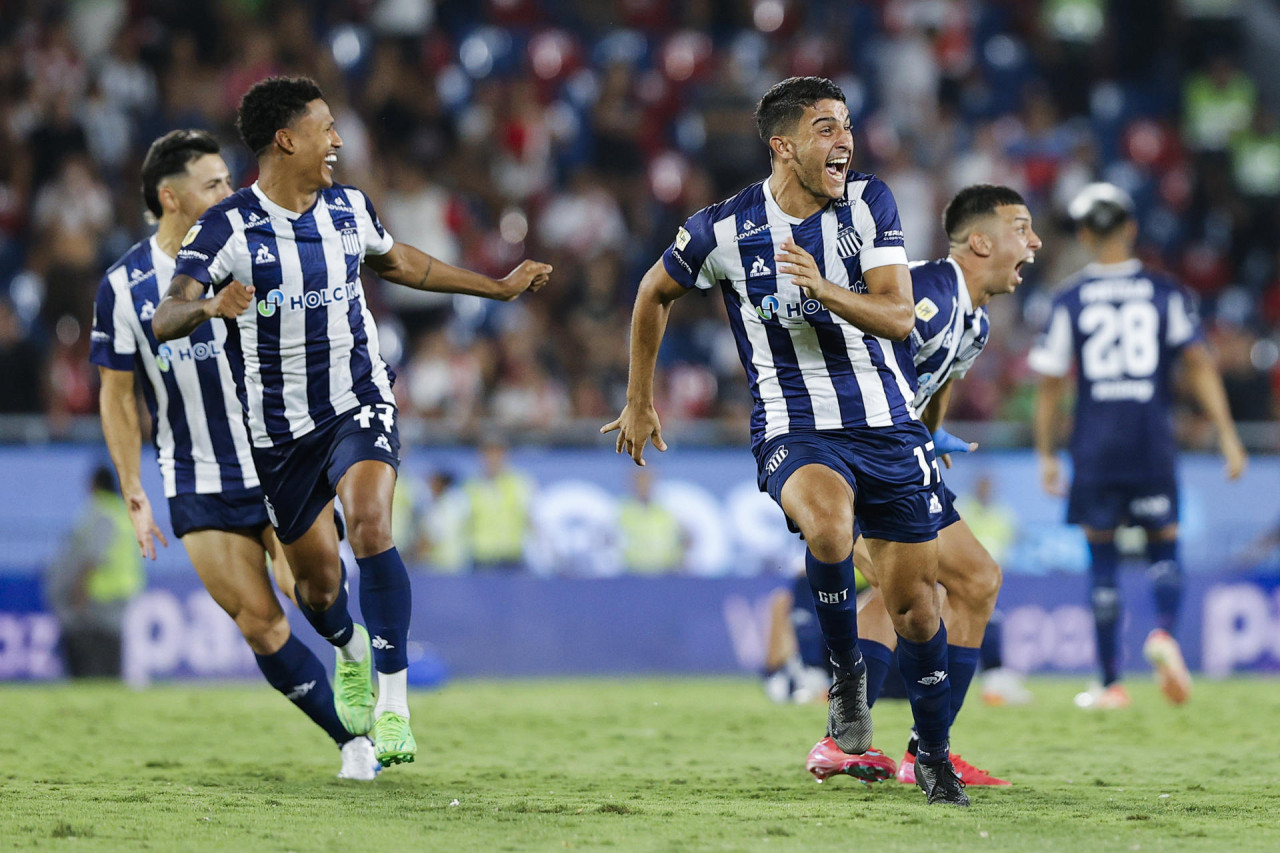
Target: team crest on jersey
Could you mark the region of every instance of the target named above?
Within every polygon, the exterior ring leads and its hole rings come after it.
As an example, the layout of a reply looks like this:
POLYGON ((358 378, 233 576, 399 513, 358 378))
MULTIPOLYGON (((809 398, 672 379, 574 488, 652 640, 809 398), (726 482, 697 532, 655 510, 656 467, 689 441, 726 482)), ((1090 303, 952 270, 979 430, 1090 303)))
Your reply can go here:
POLYGON ((678 231, 674 242, 676 250, 682 250, 687 247, 691 239, 690 233, 682 226, 678 228, 678 231))
POLYGON ((202 226, 196 223, 186 234, 181 243, 181 247, 185 247, 195 240, 200 231, 202 226))
POLYGON ((349 255, 361 255, 361 246, 359 236, 357 230, 353 228, 348 228, 341 231, 341 238, 344 252, 349 255))
POLYGON ((837 233, 837 246, 839 258, 848 259, 858 254, 861 248, 862 240, 854 227, 850 225, 843 228, 837 233))
POLYGON ((919 319, 926 322, 936 316, 939 310, 937 305, 930 298, 926 297, 917 302, 915 309, 915 313, 919 319))

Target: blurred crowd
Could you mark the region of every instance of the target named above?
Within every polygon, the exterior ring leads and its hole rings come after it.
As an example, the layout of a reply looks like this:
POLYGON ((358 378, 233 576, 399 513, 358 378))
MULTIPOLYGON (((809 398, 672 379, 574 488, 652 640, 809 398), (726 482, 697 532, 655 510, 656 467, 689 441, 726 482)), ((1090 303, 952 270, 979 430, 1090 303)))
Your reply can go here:
MULTIPOLYGON (((953 403, 953 418, 1025 420, 1031 387, 1023 359, 1054 285, 1085 262, 1064 223, 1065 204, 1084 183, 1103 178, 1127 188, 1140 205, 1143 258, 1178 275, 1198 292, 1237 420, 1271 420, 1280 394, 1280 158, 1280 14, 1272 4, 1245 0, 490 0, 10 0, 0 6, 0 413, 46 413, 52 422, 96 411, 96 378, 87 360, 91 302, 105 267, 148 232, 139 191, 139 164, 150 140, 175 127, 205 127, 218 134, 238 185, 253 180, 254 164, 232 129, 237 99, 255 80, 276 73, 309 74, 322 85, 344 141, 337 179, 368 190, 391 234, 444 260, 500 277, 525 256, 555 264, 553 285, 512 305, 425 294, 366 280, 405 415, 463 434, 477 423, 548 433, 573 417, 608 421, 624 403, 629 311, 637 282, 689 214, 768 174, 767 153, 755 133, 751 110, 768 85, 789 75, 827 75, 844 87, 855 126, 855 168, 880 174, 896 194, 912 259, 945 255, 939 212, 956 188, 979 181, 1010 184, 1025 194, 1046 245, 1018 295, 993 304, 996 334, 953 403)), ((724 418, 744 425, 750 400, 717 294, 690 296, 674 311, 661 358, 659 409, 666 419, 724 418)))

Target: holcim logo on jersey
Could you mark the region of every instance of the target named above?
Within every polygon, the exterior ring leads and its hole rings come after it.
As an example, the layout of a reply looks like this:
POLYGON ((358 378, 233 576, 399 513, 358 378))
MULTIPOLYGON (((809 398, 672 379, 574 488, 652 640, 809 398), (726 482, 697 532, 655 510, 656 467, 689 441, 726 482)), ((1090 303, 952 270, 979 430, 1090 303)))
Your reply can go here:
POLYGON ((183 346, 176 348, 166 343, 160 345, 157 351, 156 358, 159 369, 164 372, 169 371, 174 361, 200 361, 219 357, 223 352, 221 345, 215 341, 210 342, 200 342, 187 346, 183 346))
POLYGON ((764 320, 770 320, 776 318, 781 321, 801 318, 805 314, 812 314, 824 309, 822 305, 817 299, 808 299, 783 302, 775 295, 770 295, 763 298, 760 305, 756 309, 757 314, 764 320))
POLYGON ((310 291, 303 294, 286 298, 280 290, 273 290, 267 294, 265 298, 257 301, 257 312, 264 317, 272 317, 279 307, 286 306, 291 310, 312 309, 323 307, 336 303, 350 301, 358 296, 357 284, 352 281, 320 291, 310 291))

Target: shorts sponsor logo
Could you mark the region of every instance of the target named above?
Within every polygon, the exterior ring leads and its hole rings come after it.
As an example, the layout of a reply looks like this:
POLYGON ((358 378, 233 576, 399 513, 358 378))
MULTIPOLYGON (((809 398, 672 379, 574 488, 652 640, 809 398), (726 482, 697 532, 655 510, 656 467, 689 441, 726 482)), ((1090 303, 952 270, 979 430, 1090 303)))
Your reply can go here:
POLYGON ((1165 494, 1140 497, 1130 502, 1130 511, 1133 516, 1140 518, 1152 518, 1166 515, 1171 511, 1172 505, 1171 499, 1165 494))
POLYGON ((375 447, 389 453, 393 452, 388 439, 386 435, 379 435, 374 444, 375 447))
POLYGON ((779 447, 770 457, 765 465, 765 470, 767 474, 773 474, 787 457, 789 452, 785 445, 779 447))
POLYGON ((930 496, 929 509, 929 514, 933 515, 936 514, 941 514, 942 508, 940 501, 937 495, 935 494, 930 496))

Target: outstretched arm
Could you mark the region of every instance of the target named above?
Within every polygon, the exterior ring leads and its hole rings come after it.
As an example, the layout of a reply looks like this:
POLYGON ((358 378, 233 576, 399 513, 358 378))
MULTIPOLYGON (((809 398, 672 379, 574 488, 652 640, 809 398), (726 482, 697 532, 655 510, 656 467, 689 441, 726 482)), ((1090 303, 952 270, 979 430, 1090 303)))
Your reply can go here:
POLYGON ((639 466, 645 465, 642 455, 646 443, 651 440, 656 450, 665 451, 667 446, 661 435, 661 427, 653 402, 653 388, 657 357, 669 315, 671 304, 688 291, 672 278, 660 260, 643 276, 634 306, 630 336, 630 355, 627 403, 618 418, 601 428, 601 434, 617 430, 616 453, 627 452, 639 466))
POLYGON ((1034 410, 1034 441, 1040 464, 1043 488, 1050 494, 1060 496, 1066 494, 1056 450, 1057 437, 1055 428, 1061 401, 1065 395, 1068 377, 1046 375, 1041 378, 1037 391, 1034 410))
POLYGON ((188 335, 209 319, 217 318, 234 319, 250 306, 255 288, 251 286, 247 287, 236 281, 231 282, 212 298, 203 298, 204 286, 194 279, 185 275, 175 275, 166 295, 157 308, 152 320, 152 330, 158 340, 163 342, 188 335))
POLYGON ((1238 434, 1230 412, 1227 398, 1220 374, 1207 347, 1201 343, 1192 343, 1183 350, 1183 361, 1192 392, 1200 406, 1216 428, 1221 452, 1226 462, 1226 473, 1228 478, 1234 480, 1242 474, 1247 464, 1247 455, 1238 434))
POLYGON ((141 439, 133 372, 99 367, 101 381, 100 408, 103 433, 120 483, 121 493, 126 503, 140 551, 145 557, 154 560, 156 555, 154 538, 167 547, 166 537, 155 522, 147 494, 141 485, 140 466, 141 439))
POLYGON ((951 452, 974 452, 980 445, 976 442, 969 442, 954 436, 942 429, 942 423, 949 406, 953 382, 953 378, 948 378, 933 396, 920 416, 922 422, 929 430, 935 440, 935 453, 947 468, 952 467, 951 452))
POLYGON ((818 301, 828 310, 865 332, 880 337, 901 341, 908 337, 914 325, 914 301, 910 274, 905 264, 891 264, 866 271, 863 278, 867 288, 867 293, 854 293, 823 278, 812 255, 788 237, 776 257, 779 274, 793 275, 794 283, 803 288, 807 295, 818 301))
POLYGON ((469 294, 504 301, 512 301, 526 291, 535 292, 547 283, 552 269, 550 265, 529 260, 523 261, 504 278, 496 280, 475 272, 452 266, 429 255, 410 245, 397 242, 383 255, 366 255, 365 262, 369 268, 388 281, 415 289, 435 292, 469 294))

